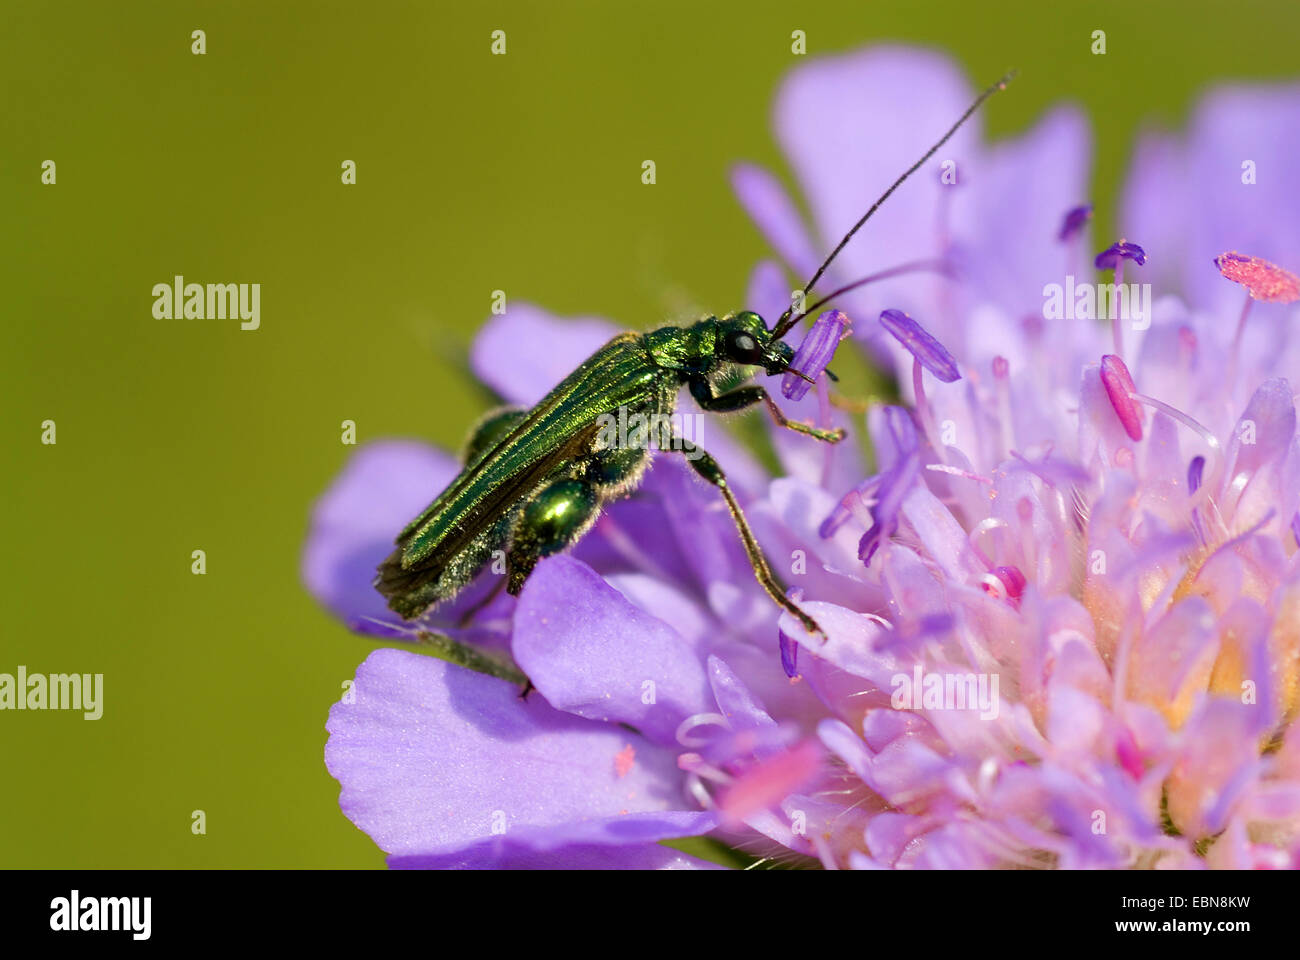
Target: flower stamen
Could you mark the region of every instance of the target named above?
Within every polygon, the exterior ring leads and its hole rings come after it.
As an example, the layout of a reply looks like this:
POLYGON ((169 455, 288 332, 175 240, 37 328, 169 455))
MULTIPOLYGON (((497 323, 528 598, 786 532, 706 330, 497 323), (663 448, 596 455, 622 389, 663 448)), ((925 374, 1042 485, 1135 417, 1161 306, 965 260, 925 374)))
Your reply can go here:
POLYGON ((1136 442, 1143 438, 1143 425, 1140 407, 1134 401, 1135 385, 1127 367, 1119 355, 1107 355, 1102 358, 1100 370, 1101 380, 1116 414, 1129 437, 1136 442))
MULTIPOLYGON (((1114 271, 1113 279, 1114 287, 1118 290, 1123 286, 1124 260, 1132 260, 1140 266, 1146 263, 1146 254, 1141 246, 1122 239, 1110 247, 1100 252, 1095 259, 1095 267, 1100 270, 1110 269, 1114 271)), ((1112 333, 1114 349, 1117 356, 1123 357, 1123 338, 1119 310, 1112 304, 1111 314, 1112 333)))

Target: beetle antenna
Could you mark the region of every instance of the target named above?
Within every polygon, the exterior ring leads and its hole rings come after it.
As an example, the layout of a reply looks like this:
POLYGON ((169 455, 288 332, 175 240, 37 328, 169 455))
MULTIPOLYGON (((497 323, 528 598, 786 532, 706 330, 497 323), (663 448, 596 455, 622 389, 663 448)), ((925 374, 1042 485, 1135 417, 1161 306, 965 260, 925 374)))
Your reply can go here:
MULTIPOLYGON (((893 192, 937 152, 976 111, 993 94, 1005 88, 1015 75, 1013 69, 982 92, 961 116, 933 146, 890 185, 868 210, 847 232, 832 251, 825 259, 802 289, 802 293, 805 297, 860 228, 866 223, 893 192)), ((772 332, 772 339, 779 339, 793 327, 801 317, 811 311, 805 310, 798 316, 794 316, 794 307, 792 303, 782 314, 772 332)))
POLYGON ((952 275, 952 267, 950 263, 941 259, 913 261, 865 276, 842 286, 793 314, 784 328, 778 327, 783 333, 801 320, 844 294, 878 281, 902 274, 923 270, 929 270, 946 275, 952 275))

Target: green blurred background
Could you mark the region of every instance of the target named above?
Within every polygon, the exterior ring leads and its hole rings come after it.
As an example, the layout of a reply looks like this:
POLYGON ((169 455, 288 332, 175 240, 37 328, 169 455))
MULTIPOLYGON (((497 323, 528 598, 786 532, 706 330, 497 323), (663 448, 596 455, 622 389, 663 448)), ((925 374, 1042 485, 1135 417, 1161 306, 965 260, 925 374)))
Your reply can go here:
POLYGON ((690 307, 739 308, 750 267, 767 251, 728 191, 727 166, 744 157, 784 171, 768 125, 773 94, 792 57, 790 31, 806 30, 810 57, 891 39, 947 48, 979 83, 1018 66, 1018 84, 986 109, 992 135, 1017 133, 1062 97, 1084 103, 1095 125, 1098 236, 1110 235, 1109 205, 1141 123, 1181 124, 1198 92, 1217 79, 1293 77, 1300 8, 1295 2, 882 3, 220 3, 8 3, 0 38, 0 186, 4 211, 3 461, 4 545, 0 671, 104 673, 104 718, 92 723, 71 712, 0 712, 0 866, 380 867, 382 854, 342 816, 322 759, 325 713, 372 644, 351 635, 304 594, 297 570, 309 507, 354 449, 340 444, 340 421, 356 420, 360 440, 406 434, 454 448, 487 399, 467 375, 464 352, 497 287, 565 314, 592 313, 644 328, 690 307), (261 282, 262 329, 241 333, 236 321, 153 320, 151 287, 179 273, 198 282, 261 282), (508 55, 489 56, 490 32, 507 30, 508 55), (1108 54, 1089 54, 1091 30, 1107 30, 1108 54), (640 163, 657 160, 658 185, 641 185, 640 163), (207 575, 190 574, 192 550, 207 551, 207 575), (44 419, 57 421, 57 446, 39 442, 44 419), (206 30, 207 55, 191 55, 192 30, 206 30), (357 185, 340 184, 341 162, 357 162, 357 185), (192 810, 206 810, 207 835, 191 834, 192 810), (45 159, 57 161, 57 185, 39 183, 45 159))

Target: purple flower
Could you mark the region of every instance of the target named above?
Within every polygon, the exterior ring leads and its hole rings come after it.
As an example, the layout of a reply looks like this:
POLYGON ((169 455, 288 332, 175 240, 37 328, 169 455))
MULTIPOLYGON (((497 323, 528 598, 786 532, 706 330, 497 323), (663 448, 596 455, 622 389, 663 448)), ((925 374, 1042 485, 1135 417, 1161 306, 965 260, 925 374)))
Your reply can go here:
MULTIPOLYGON (((1067 266, 1050 240, 1087 177, 1088 143, 1077 114, 1055 112, 1021 139, 989 147, 968 127, 944 157, 965 171, 959 193, 934 176, 909 181, 836 267, 850 278, 904 259, 958 258, 961 279, 902 275, 845 299, 848 312, 894 302, 927 319, 929 334, 900 312, 882 323, 901 343, 860 328, 851 342, 893 365, 906 405, 872 403, 862 424, 874 446, 871 470, 843 443, 829 460, 804 438, 772 434, 784 475, 772 479, 719 431, 703 442, 728 471, 768 558, 823 633, 811 635, 761 593, 718 497, 676 457, 658 456, 636 497, 616 503, 571 554, 542 561, 517 601, 500 597, 463 626, 452 610, 413 626, 392 621, 363 587, 395 531, 437 491, 454 465, 417 444, 388 442, 361 449, 317 507, 303 565, 308 586, 339 617, 402 640, 443 633, 523 669, 538 688, 523 702, 513 684, 405 650, 375 651, 330 717, 326 764, 343 786, 342 809, 401 866, 700 866, 660 841, 706 834, 766 858, 859 868, 1300 866, 1300 601, 1300 449, 1292 384, 1300 378, 1300 336, 1284 306, 1261 301, 1247 324, 1202 250, 1258 236, 1261 250, 1288 262, 1290 235, 1251 219, 1295 207, 1284 176, 1252 187, 1242 208, 1183 201, 1216 194, 1199 153, 1238 131, 1300 129, 1300 93, 1236 91, 1226 114, 1216 93, 1196 115, 1191 148, 1172 140, 1139 155, 1124 213, 1159 257, 1162 299, 1121 360, 1096 322, 1042 320, 1041 289, 1067 266), (927 394, 913 369, 958 370, 962 382, 927 394)), ((970 93, 954 67, 934 54, 888 49, 813 62, 792 72, 778 99, 778 133, 814 216, 807 228, 775 179, 751 166, 735 179, 743 201, 791 269, 802 269, 965 105, 970 93)), ((475 349, 478 374, 512 402, 532 402, 613 329, 593 320, 565 324, 518 304, 486 326, 475 349), (540 337, 559 346, 553 354, 529 349, 540 337)), ((747 306, 775 316, 786 302, 780 266, 756 269, 747 306)), ((1300 153, 1286 138, 1253 140, 1258 161, 1286 171, 1300 153)), ((807 397, 787 403, 789 415, 848 424, 843 410, 813 410, 807 397)))

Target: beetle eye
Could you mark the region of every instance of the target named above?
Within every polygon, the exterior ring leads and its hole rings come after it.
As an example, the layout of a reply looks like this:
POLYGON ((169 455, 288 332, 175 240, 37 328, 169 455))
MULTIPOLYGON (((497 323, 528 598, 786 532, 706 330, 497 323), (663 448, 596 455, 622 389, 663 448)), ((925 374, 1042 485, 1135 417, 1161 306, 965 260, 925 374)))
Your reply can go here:
POLYGON ((764 359, 763 351, 755 338, 749 333, 742 331, 734 331, 729 335, 727 343, 727 353, 730 359, 737 362, 749 364, 761 364, 764 359))

